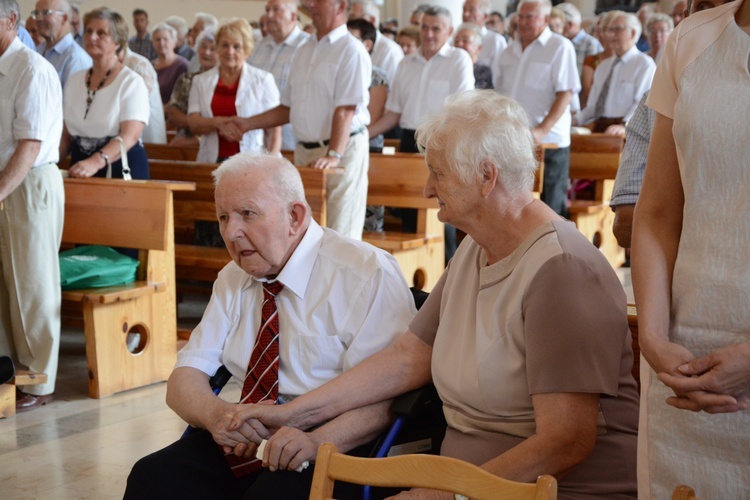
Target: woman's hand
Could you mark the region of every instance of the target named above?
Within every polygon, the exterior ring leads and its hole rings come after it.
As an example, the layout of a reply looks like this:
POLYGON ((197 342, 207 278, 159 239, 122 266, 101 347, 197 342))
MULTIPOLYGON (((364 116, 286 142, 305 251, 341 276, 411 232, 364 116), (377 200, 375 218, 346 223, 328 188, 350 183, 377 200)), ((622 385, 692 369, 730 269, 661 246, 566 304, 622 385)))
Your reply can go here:
POLYGON ((694 411, 702 410, 711 413, 726 413, 750 409, 750 343, 721 348, 703 357, 691 360, 677 367, 676 373, 659 373, 659 379, 675 391, 677 397, 669 398, 667 403, 678 408, 694 411))
POLYGON ((82 178, 86 178, 94 176, 98 171, 104 168, 101 164, 102 158, 97 154, 76 163, 69 168, 69 174, 71 177, 82 178))

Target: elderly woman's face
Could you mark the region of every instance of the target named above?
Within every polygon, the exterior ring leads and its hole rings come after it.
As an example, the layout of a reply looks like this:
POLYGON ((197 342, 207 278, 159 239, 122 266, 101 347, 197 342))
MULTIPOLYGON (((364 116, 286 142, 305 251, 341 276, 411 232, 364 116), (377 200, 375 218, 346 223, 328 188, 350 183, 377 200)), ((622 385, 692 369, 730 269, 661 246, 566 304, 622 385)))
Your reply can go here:
POLYGON ((156 52, 161 56, 166 56, 174 52, 176 42, 173 38, 171 33, 167 30, 160 30, 153 33, 152 42, 156 52))
POLYGON ((245 49, 243 40, 240 36, 223 35, 217 42, 217 48, 220 66, 226 69, 236 69, 241 68, 244 62, 249 55, 245 49))
POLYGON ((214 41, 206 39, 202 40, 198 50, 199 61, 202 68, 206 69, 213 68, 218 62, 218 55, 215 46, 214 41))
POLYGON ((424 190, 424 195, 428 198, 436 198, 439 206, 438 219, 443 222, 449 223, 460 228, 466 216, 472 212, 472 208, 479 195, 476 186, 465 184, 446 160, 445 154, 440 150, 426 151, 426 161, 429 175, 424 190))
POLYGON ((117 50, 117 46, 110 32, 110 24, 108 20, 104 19, 98 19, 94 18, 89 20, 84 29, 84 47, 88 54, 94 59, 98 59, 114 55, 117 50))
POLYGON ((649 43, 652 48, 657 52, 664 44, 669 36, 671 31, 667 22, 662 21, 652 23, 651 29, 649 33, 649 43))

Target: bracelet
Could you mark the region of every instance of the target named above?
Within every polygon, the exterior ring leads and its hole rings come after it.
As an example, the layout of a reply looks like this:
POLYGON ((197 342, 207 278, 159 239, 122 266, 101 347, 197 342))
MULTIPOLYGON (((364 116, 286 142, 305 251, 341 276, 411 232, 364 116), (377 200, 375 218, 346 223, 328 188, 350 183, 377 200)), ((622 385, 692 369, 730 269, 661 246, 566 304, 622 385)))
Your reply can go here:
POLYGON ((101 150, 99 150, 98 153, 104 160, 105 162, 104 168, 109 168, 110 162, 109 160, 109 156, 101 150))

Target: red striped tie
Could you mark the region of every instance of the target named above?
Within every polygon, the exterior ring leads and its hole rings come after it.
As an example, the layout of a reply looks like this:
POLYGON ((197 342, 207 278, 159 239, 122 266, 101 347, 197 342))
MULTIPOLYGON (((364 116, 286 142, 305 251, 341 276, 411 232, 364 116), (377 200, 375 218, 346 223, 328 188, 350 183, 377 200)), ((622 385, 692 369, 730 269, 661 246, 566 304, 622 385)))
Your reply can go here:
MULTIPOLYGON (((275 297, 283 289, 284 285, 277 281, 263 283, 264 299, 262 307, 261 325, 252 352, 241 396, 240 404, 251 403, 258 403, 265 400, 275 401, 278 395, 279 327, 277 308, 275 297)), ((249 459, 240 458, 230 453, 226 456, 235 477, 241 477, 257 470, 261 467, 261 462, 255 458, 249 459)))

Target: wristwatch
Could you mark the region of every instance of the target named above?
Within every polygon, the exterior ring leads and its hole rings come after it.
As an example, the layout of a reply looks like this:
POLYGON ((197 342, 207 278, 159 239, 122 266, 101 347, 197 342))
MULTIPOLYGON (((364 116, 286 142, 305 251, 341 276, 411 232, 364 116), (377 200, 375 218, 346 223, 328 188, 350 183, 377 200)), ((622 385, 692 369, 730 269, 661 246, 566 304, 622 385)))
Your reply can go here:
POLYGON ((109 158, 107 154, 100 150, 99 149, 98 154, 104 159, 105 163, 105 168, 108 168, 110 164, 109 158))
POLYGON ((338 159, 339 160, 341 160, 343 156, 338 152, 336 150, 330 149, 327 152, 327 157, 334 157, 338 159))

